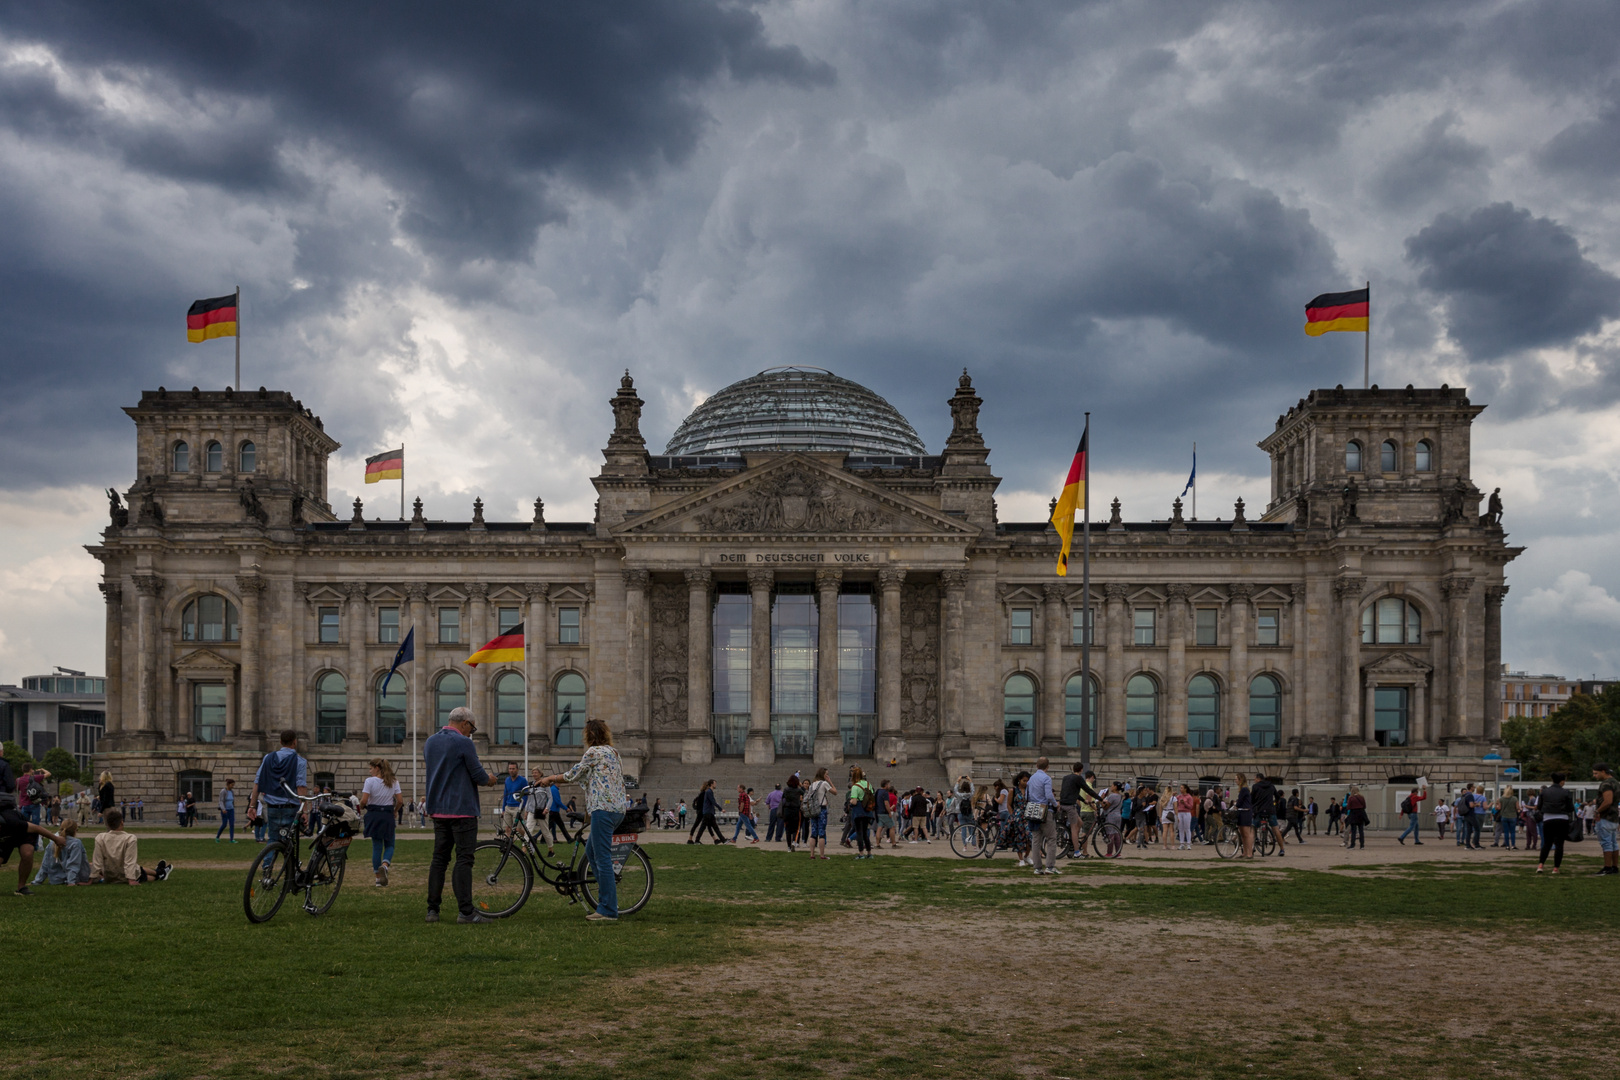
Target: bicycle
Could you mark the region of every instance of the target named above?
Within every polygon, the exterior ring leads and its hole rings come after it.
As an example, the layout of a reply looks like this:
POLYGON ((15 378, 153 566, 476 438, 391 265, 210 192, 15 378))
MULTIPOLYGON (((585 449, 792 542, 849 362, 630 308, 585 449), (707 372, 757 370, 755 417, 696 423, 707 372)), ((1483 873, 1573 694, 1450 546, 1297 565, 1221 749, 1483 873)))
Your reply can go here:
POLYGON ((357 814, 330 795, 300 796, 287 787, 288 794, 313 811, 313 817, 282 826, 278 835, 261 850, 251 865, 243 893, 244 912, 251 923, 266 923, 279 911, 288 893, 302 889, 305 896, 303 907, 312 917, 329 912, 340 890, 346 864, 347 849, 360 828, 357 814), (308 863, 300 867, 300 837, 314 834, 308 863))
MULTIPOLYGON (((544 852, 536 834, 528 830, 526 809, 536 790, 532 785, 519 792, 519 803, 511 825, 498 837, 475 845, 472 877, 473 906, 489 918, 506 918, 519 912, 530 896, 536 875, 575 905, 583 900, 594 911, 598 900, 595 873, 586 856, 588 824, 573 833, 568 859, 555 861, 548 856, 553 849, 547 844, 544 852)), ((646 906, 654 885, 653 864, 635 840, 646 823, 644 812, 632 806, 613 838, 612 853, 620 915, 634 914, 646 906)))
MULTIPOLYGON (((1228 811, 1223 813, 1221 831, 1215 843, 1217 855, 1222 858, 1231 858, 1242 854, 1242 841, 1236 812, 1228 811)), ((1254 851, 1263 857, 1271 855, 1277 848, 1277 841, 1271 825, 1266 823, 1254 827, 1254 851)))

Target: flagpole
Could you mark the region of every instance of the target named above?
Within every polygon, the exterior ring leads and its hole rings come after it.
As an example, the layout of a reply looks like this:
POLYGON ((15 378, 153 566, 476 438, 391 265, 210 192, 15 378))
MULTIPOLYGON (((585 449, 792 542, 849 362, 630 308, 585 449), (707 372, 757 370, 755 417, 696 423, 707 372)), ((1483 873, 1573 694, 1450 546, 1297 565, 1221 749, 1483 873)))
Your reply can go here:
POLYGON ((1367 328, 1364 334, 1364 389, 1370 389, 1370 335, 1371 323, 1370 314, 1371 310, 1370 299, 1370 280, 1367 280, 1366 285, 1368 297, 1368 321, 1367 328))
MULTIPOLYGON (((1087 452, 1085 464, 1085 493, 1083 499, 1082 648, 1082 698, 1080 744, 1082 774, 1089 767, 1092 724, 1095 720, 1091 715, 1091 698, 1090 650, 1093 631, 1093 622, 1089 584, 1089 514, 1090 458, 1089 437, 1087 437, 1087 452)), ((1089 410, 1085 415, 1085 432, 1089 432, 1089 410)))
POLYGON ((1196 500, 1197 496, 1196 475, 1196 441, 1193 442, 1193 451, 1194 469, 1192 483, 1192 512, 1191 516, 1193 521, 1198 521, 1196 500))
POLYGON ((242 311, 240 302, 241 290, 239 285, 235 289, 236 299, 236 313, 237 325, 235 339, 235 381, 233 389, 237 392, 241 392, 240 365, 240 346, 242 330, 242 311))
POLYGON ((400 481, 401 485, 400 494, 400 520, 404 522, 405 498, 404 463, 404 445, 402 442, 401 449, 401 471, 400 481))

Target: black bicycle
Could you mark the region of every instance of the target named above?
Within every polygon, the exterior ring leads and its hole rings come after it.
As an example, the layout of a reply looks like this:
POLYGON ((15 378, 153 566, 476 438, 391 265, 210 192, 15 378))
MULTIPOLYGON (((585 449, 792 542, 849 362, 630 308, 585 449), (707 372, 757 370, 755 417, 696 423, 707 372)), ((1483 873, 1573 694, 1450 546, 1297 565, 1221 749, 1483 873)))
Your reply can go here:
POLYGON ((275 916, 289 892, 304 891, 303 909, 314 917, 329 911, 342 885, 348 847, 359 830, 357 814, 330 795, 299 796, 289 788, 287 793, 307 806, 307 814, 280 829, 279 835, 262 849, 252 864, 243 891, 243 909, 251 923, 265 923, 275 916), (308 864, 300 866, 301 835, 313 835, 308 864))
MULTIPOLYGON (((530 786, 521 791, 511 825, 498 837, 475 845, 472 879, 474 908, 490 918, 502 918, 517 914, 529 897, 537 875, 573 904, 583 902, 594 910, 598 899, 597 878, 586 856, 589 827, 585 825, 573 834, 566 859, 552 859, 553 848, 527 827, 527 809, 532 799, 549 789, 530 786)), ((645 811, 632 806, 614 835, 611 852, 620 915, 635 914, 647 904, 653 890, 654 874, 651 862, 636 840, 647 823, 645 811)))

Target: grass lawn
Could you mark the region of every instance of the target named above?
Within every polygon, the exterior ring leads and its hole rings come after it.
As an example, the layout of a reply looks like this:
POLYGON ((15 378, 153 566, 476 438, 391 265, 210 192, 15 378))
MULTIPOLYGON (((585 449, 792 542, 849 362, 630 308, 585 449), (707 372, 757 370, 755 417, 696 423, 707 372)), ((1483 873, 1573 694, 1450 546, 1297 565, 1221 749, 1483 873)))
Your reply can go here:
POLYGON ((542 884, 516 918, 481 927, 442 923, 423 923, 427 843, 401 842, 390 888, 371 888, 368 842, 356 841, 347 882, 330 915, 311 919, 290 899, 271 924, 251 926, 241 913, 241 888, 254 845, 151 839, 140 842, 143 864, 166 858, 182 866, 170 882, 140 887, 40 888, 34 900, 0 896, 13 973, 0 991, 5 1076, 613 1077, 1032 1076, 1228 1077, 1605 1075, 1617 1005, 1608 981, 1595 971, 1611 952, 1620 915, 1612 880, 1422 865, 1374 875, 1263 866, 1076 865, 1060 880, 1015 873, 1011 860, 890 859, 813 861, 780 853, 665 844, 648 848, 658 876, 648 909, 615 925, 594 925, 542 884), (1506 1009, 1495 1004, 1506 985, 1521 999, 1506 1009))

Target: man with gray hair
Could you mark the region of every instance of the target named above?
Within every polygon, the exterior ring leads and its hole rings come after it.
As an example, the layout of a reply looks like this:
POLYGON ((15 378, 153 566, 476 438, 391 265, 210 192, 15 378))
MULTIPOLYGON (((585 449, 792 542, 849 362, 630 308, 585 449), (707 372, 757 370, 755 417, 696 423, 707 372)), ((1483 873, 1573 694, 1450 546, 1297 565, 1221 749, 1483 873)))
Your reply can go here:
POLYGON ((472 870, 480 809, 477 786, 493 786, 498 780, 483 769, 470 736, 477 731, 471 710, 463 706, 452 710, 444 727, 424 741, 423 754, 426 773, 426 805, 434 827, 434 846, 428 879, 428 923, 438 923, 444 880, 453 847, 456 855, 451 881, 459 911, 457 923, 476 923, 492 921, 475 910, 472 901, 472 870))

